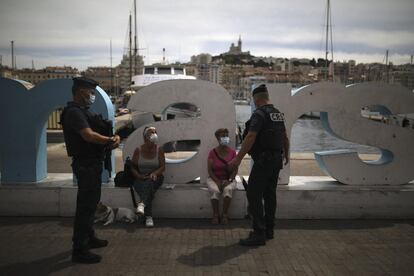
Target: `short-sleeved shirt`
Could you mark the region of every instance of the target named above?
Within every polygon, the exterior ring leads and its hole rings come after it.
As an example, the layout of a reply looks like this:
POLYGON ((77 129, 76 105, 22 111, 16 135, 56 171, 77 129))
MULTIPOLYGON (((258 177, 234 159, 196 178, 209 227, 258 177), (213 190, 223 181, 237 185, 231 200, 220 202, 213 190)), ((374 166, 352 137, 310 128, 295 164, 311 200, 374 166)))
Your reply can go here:
POLYGON ((65 119, 65 126, 67 126, 67 130, 70 132, 74 132, 78 134, 81 132, 79 131, 86 128, 90 128, 87 118, 83 111, 81 109, 86 107, 83 107, 71 102, 71 103, 68 104, 68 107, 74 107, 68 109, 64 119, 65 119))
MULTIPOLYGON (((261 135, 263 135, 262 130, 270 127, 276 130, 280 134, 286 131, 285 125, 283 120, 283 116, 280 118, 276 115, 281 114, 277 109, 275 109, 273 105, 269 104, 261 107, 256 110, 252 115, 250 121, 249 127, 249 131, 256 132, 257 134, 255 142, 250 152, 253 157, 264 150, 263 145, 260 141, 261 139, 261 135), (271 120, 267 121, 269 118, 264 116, 269 116, 273 114, 277 114, 272 118, 271 116, 271 120)), ((281 136, 280 136, 278 140, 277 140, 281 148, 283 142, 281 136)))
POLYGON ((259 133, 262 128, 263 127, 265 118, 257 113, 258 112, 254 112, 251 117, 250 121, 249 130, 250 131, 254 132, 259 133))
POLYGON ((68 154, 70 156, 91 156, 95 154, 92 150, 91 144, 86 141, 81 137, 80 133, 81 129, 90 128, 87 116, 84 112, 88 112, 86 107, 81 106, 73 102, 69 102, 64 112, 63 121, 63 132, 68 154))
MULTIPOLYGON (((213 161, 212 171, 217 178, 221 180, 225 180, 229 178, 228 177, 226 169, 226 165, 218 158, 214 152, 214 149, 209 152, 208 159, 213 161)), ((234 149, 230 148, 229 147, 227 155, 223 158, 225 161, 229 162, 235 158, 236 156, 236 152, 234 149)))

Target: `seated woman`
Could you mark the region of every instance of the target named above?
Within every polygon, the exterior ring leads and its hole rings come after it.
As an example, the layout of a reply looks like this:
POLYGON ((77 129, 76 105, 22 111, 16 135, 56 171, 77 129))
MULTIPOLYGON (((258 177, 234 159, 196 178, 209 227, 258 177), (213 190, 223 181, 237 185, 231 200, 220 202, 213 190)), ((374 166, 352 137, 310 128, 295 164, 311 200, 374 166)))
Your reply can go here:
POLYGON ((235 177, 237 173, 237 170, 231 171, 227 164, 236 156, 235 150, 229 147, 230 139, 228 129, 224 128, 220 128, 215 132, 215 136, 219 144, 218 146, 210 151, 208 158, 208 172, 209 176, 207 179, 207 184, 208 188, 211 193, 211 200, 213 212, 212 224, 219 224, 219 196, 223 195, 223 209, 221 221, 222 224, 228 224, 228 217, 227 213, 231 202, 232 192, 235 189, 236 185, 235 177))
POLYGON ((157 190, 163 183, 163 173, 165 169, 165 157, 163 149, 157 145, 158 138, 155 127, 146 127, 143 132, 144 140, 144 144, 136 148, 133 155, 132 161, 134 165, 132 169, 132 173, 134 177, 134 187, 140 198, 136 211, 136 214, 145 215, 146 219, 145 223, 147 227, 153 227, 154 224, 152 216, 152 201, 157 190))

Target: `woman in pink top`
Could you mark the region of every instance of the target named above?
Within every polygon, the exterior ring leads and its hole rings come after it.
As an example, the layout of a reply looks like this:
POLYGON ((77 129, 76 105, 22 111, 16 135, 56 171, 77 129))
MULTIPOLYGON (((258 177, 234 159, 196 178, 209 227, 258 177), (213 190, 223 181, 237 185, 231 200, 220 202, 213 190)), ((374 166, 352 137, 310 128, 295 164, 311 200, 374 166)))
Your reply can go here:
POLYGON ((214 133, 219 145, 210 151, 208 158, 208 170, 209 176, 207 180, 207 184, 208 188, 211 193, 211 198, 213 213, 212 224, 219 224, 219 199, 220 195, 223 196, 223 211, 221 221, 224 225, 228 223, 228 217, 227 213, 232 197, 232 192, 236 186, 235 177, 238 170, 230 171, 228 164, 236 155, 235 150, 229 147, 230 139, 228 129, 224 128, 220 128, 214 133))

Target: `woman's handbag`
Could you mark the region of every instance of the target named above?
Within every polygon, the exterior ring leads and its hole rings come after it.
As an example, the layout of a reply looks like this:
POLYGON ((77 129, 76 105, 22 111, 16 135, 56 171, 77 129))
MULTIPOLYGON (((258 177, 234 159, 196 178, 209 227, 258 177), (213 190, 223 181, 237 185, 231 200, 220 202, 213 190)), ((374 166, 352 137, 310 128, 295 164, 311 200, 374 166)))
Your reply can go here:
POLYGON ((117 187, 129 187, 133 185, 133 183, 134 179, 131 171, 132 163, 131 159, 128 156, 124 164, 124 170, 117 173, 114 179, 115 185, 117 187))
POLYGON ((133 188, 134 178, 131 171, 133 165, 132 160, 128 156, 124 164, 124 170, 117 173, 114 179, 115 185, 117 187, 129 187, 134 207, 136 208, 137 206, 135 195, 133 188))

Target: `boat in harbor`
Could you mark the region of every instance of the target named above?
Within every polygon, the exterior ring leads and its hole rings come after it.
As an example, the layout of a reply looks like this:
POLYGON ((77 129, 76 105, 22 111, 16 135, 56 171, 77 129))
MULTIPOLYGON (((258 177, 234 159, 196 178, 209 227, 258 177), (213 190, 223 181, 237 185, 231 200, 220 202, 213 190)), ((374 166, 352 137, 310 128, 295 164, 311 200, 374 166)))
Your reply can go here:
POLYGON ((236 99, 232 101, 235 103, 233 104, 238 105, 250 105, 250 101, 247 99, 236 99))
POLYGON ((142 88, 156 82, 167 80, 187 79, 194 80, 197 78, 193 76, 186 75, 186 71, 183 66, 171 65, 152 65, 150 66, 144 66, 142 74, 133 76, 131 82, 131 89, 137 91, 142 88))
MULTIPOLYGON (((176 65, 153 65, 151 66, 144 66, 142 75, 136 75, 132 77, 131 86, 131 90, 138 94, 141 88, 142 88, 157 82, 169 80, 196 80, 196 77, 192 76, 186 75, 186 71, 184 67, 176 65)), ((191 117, 195 117, 200 116, 200 112, 199 108, 191 104, 185 103, 177 103, 168 108, 165 114, 157 114, 154 116, 160 116, 164 119, 170 119, 191 117)))
MULTIPOLYGON (((170 80, 196 80, 196 77, 187 75, 184 67, 176 65, 153 65, 149 66, 144 66, 143 70, 143 74, 133 76, 132 79, 130 89, 130 97, 132 97, 136 94, 139 94, 141 89, 147 86, 158 82, 170 80)), ((131 122, 129 126, 132 130, 155 121, 166 120, 170 120, 184 118, 192 118, 201 116, 200 108, 190 103, 177 103, 170 106, 161 114, 149 112, 143 112, 136 110, 130 110, 131 122)), ((199 146, 200 142, 199 140, 188 140, 184 141, 173 141, 164 145, 165 152, 196 150, 199 146)))

